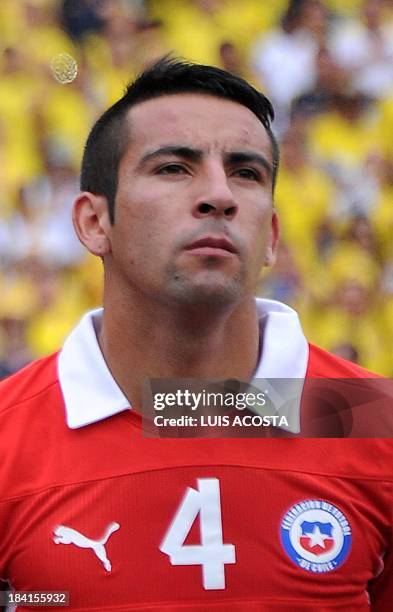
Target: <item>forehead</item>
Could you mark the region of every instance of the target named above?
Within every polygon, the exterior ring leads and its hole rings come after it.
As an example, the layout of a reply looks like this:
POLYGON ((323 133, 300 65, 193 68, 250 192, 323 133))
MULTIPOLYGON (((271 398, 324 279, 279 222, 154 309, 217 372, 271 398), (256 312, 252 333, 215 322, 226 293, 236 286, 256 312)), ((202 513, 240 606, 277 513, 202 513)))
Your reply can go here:
POLYGON ((236 102, 207 95, 190 93, 163 96, 143 102, 130 109, 127 119, 131 130, 131 138, 128 150, 137 154, 145 150, 174 143, 187 145, 198 148, 207 153, 222 152, 240 149, 244 150, 251 149, 262 153, 271 161, 272 155, 270 139, 264 127, 256 115, 246 107, 236 102))

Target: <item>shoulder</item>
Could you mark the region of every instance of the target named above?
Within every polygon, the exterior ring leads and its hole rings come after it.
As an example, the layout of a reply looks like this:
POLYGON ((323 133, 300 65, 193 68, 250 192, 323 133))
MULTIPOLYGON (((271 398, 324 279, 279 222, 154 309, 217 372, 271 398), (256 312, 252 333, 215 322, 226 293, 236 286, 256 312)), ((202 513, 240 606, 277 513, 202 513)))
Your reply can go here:
POLYGON ((380 438, 378 445, 385 449, 390 462, 392 461, 393 417, 392 405, 393 393, 392 381, 326 351, 314 345, 310 345, 309 361, 302 398, 302 432, 312 437, 329 438, 369 438, 372 446, 376 442, 375 438, 380 438))
POLYGON ((317 346, 309 343, 309 358, 306 377, 323 378, 381 378, 381 376, 368 370, 356 364, 335 355, 317 346))
POLYGON ((32 363, 0 383, 0 454, 5 460, 0 463, 0 500, 17 497, 47 485, 47 474, 50 465, 56 469, 60 437, 65 428, 64 411, 61 390, 57 375, 57 353, 32 363))
POLYGON ((32 401, 50 388, 58 384, 57 367, 57 361, 58 353, 54 354, 35 361, 25 367, 21 370, 5 379, 0 382, 0 415, 10 408, 19 404, 32 401))

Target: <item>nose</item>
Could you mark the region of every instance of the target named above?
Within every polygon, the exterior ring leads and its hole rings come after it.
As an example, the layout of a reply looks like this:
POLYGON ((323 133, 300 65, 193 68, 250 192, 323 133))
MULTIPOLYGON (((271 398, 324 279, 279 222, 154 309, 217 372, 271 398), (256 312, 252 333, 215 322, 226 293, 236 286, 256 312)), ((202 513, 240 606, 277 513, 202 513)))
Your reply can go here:
POLYGON ((193 215, 198 218, 213 216, 215 217, 222 216, 228 219, 234 218, 237 214, 238 208, 234 195, 230 187, 225 169, 220 163, 212 164, 201 174, 198 190, 193 208, 193 215))

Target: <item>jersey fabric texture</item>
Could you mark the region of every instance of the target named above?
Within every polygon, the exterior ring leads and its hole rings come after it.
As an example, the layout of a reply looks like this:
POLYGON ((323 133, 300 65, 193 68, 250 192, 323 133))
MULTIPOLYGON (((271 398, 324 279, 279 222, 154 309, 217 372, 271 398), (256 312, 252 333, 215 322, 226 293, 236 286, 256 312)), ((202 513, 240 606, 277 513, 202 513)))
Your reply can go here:
MULTIPOLYGON (((71 334, 59 353, 35 362, 0 384, 0 576, 18 591, 70 591, 70 609, 77 611, 205 612, 332 611, 385 612, 393 607, 392 494, 392 442, 388 439, 166 439, 142 437, 140 417, 131 408, 108 370, 96 338, 101 312, 88 313, 71 334)), ((372 374, 307 343, 294 310, 270 300, 257 300, 263 346, 255 377, 309 378, 314 377, 366 378, 372 374)))

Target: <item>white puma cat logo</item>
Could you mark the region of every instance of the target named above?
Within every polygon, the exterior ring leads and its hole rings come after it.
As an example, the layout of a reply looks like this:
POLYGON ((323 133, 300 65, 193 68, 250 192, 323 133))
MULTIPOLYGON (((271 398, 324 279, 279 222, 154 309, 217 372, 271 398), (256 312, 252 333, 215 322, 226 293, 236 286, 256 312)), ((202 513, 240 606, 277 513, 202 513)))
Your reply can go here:
POLYGON ((110 562, 107 557, 105 546, 111 534, 119 529, 120 525, 116 522, 112 522, 108 526, 102 538, 96 541, 85 536, 74 529, 63 525, 57 526, 54 530, 53 540, 55 544, 73 544, 81 548, 91 548, 98 558, 103 564, 106 571, 111 571, 112 567, 110 562))

